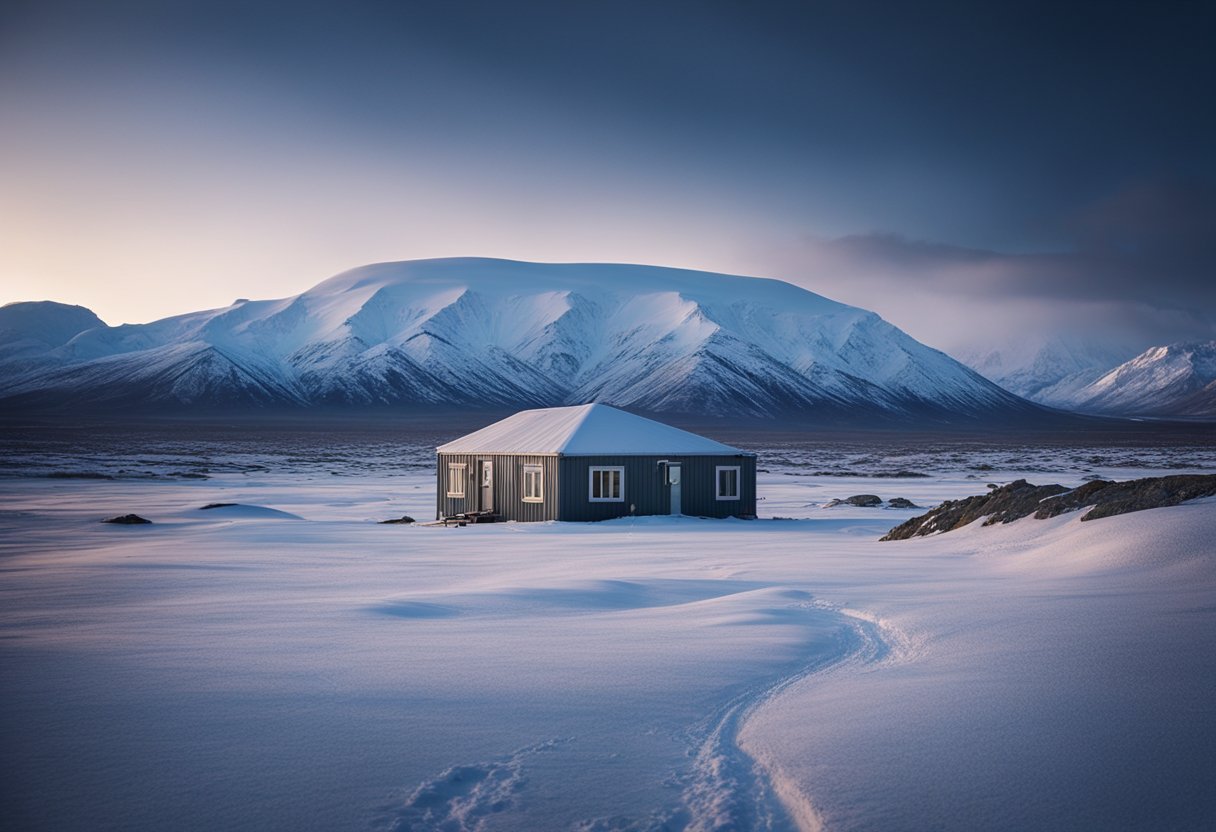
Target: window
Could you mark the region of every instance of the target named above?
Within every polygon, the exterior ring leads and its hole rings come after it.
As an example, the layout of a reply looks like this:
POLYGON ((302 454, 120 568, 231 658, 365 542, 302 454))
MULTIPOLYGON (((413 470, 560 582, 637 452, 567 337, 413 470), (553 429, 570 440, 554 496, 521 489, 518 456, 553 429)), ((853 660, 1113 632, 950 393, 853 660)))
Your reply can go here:
POLYGON ((466 479, 466 464, 460 463, 449 463, 448 468, 447 489, 446 493, 448 497, 452 497, 461 498, 465 497, 466 479))
POLYGON ((716 466, 715 470, 716 482, 716 500, 739 500, 739 490, 740 466, 716 466))
POLYGON ((624 502, 623 489, 624 467, 591 467, 589 474, 589 501, 594 502, 624 502))
POLYGON ((541 465, 533 464, 524 464, 523 469, 523 492, 522 501, 528 503, 543 503, 543 470, 541 465))

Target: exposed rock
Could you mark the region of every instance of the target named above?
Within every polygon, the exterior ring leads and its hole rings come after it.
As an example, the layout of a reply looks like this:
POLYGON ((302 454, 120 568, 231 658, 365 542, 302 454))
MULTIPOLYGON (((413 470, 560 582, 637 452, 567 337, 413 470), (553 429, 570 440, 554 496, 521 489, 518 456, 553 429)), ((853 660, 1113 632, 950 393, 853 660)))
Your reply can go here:
POLYGON ((860 507, 875 507, 881 505, 882 499, 876 495, 868 494, 862 494, 849 497, 844 502, 850 505, 860 507))
POLYGON ((903 509, 910 508, 918 508, 918 506, 908 499, 900 497, 889 499, 888 503, 888 507, 893 508, 899 508, 903 509))
POLYGON ((208 510, 213 509, 233 507, 239 504, 235 503, 210 503, 204 506, 199 510, 208 510))
POLYGON ((1080 519, 1084 521, 1153 508, 1177 505, 1189 500, 1216 495, 1216 475, 1173 475, 1164 477, 1148 478, 1119 482, 1098 480, 1087 483, 1079 488, 1044 503, 1035 514, 1036 518, 1043 519, 1087 506, 1094 506, 1080 519))
POLYGON ((1061 485, 1035 486, 1024 480, 1018 480, 982 495, 977 495, 959 500, 947 501, 925 514, 911 519, 891 530, 882 540, 898 540, 951 530, 968 524, 985 516, 984 526, 999 522, 1008 522, 1036 511, 1043 499, 1068 491, 1061 485))
POLYGON ((399 518, 380 521, 380 524, 412 524, 415 522, 414 518, 407 515, 399 518))
POLYGON ((134 514, 126 514, 109 518, 102 521, 103 523, 128 525, 151 524, 151 521, 134 514))
POLYGON ((1071 491, 1059 485, 1035 486, 1021 479, 986 494, 945 502, 923 515, 913 518, 891 530, 882 540, 898 540, 952 530, 984 517, 984 526, 1009 522, 1031 514, 1039 520, 1092 506, 1080 519, 1084 521, 1147 509, 1177 505, 1189 500, 1216 495, 1216 475, 1174 475, 1119 482, 1094 479, 1071 491))

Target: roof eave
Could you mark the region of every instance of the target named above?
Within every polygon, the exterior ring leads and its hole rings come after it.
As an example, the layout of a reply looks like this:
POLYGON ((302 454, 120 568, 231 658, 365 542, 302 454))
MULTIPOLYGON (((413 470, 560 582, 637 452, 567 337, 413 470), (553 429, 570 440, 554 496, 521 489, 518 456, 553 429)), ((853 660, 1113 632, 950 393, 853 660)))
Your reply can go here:
POLYGON ((571 453, 567 452, 464 450, 444 450, 436 449, 436 454, 487 455, 516 456, 536 456, 566 458, 595 457, 649 457, 653 456, 688 457, 725 457, 729 456, 756 457, 755 453, 732 449, 718 452, 705 451, 691 452, 665 451, 639 452, 626 452, 612 451, 571 453))

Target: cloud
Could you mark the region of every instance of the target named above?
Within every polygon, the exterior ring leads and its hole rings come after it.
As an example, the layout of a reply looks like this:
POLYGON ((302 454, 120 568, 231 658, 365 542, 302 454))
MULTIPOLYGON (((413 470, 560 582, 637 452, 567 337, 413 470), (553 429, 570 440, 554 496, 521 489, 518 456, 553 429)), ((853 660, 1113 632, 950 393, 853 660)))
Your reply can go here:
POLYGON ((823 294, 876 311, 922 340, 950 351, 977 351, 986 343, 1019 337, 1040 338, 1058 334, 1078 334, 1120 346, 1121 352, 1173 341, 1216 337, 1216 188, 1197 182, 1157 181, 1138 183, 1084 208, 1066 221, 1073 248, 1060 252, 1017 254, 969 248, 881 233, 828 238, 809 237, 774 257, 773 267, 790 279, 823 294))

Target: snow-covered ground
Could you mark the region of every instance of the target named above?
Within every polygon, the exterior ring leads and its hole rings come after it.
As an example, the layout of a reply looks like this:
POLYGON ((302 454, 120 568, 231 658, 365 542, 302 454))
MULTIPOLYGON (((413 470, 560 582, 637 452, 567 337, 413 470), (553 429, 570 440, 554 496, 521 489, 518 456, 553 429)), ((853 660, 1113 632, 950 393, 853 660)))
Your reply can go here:
POLYGON ((434 480, 421 443, 343 443, 316 435, 314 455, 229 439, 227 455, 179 452, 166 440, 85 454, 68 445, 7 443, 0 489, 0 731, 4 825, 17 829, 874 829, 1204 829, 1216 818, 1216 501, 1080 523, 1077 514, 884 544, 876 538, 917 510, 821 507, 828 499, 866 492, 930 505, 1021 476, 1044 482, 1213 470, 1213 448, 936 447, 778 446, 761 455, 760 521, 649 518, 594 524, 505 524, 446 529, 372 523, 404 514, 433 517, 434 480), (103 526, 98 519, 132 511, 155 521, 151 526, 103 526), (117 476, 111 480, 32 476, 49 472, 117 476), (199 509, 216 501, 258 508, 199 509), (874 477, 905 469, 927 477, 874 477))

